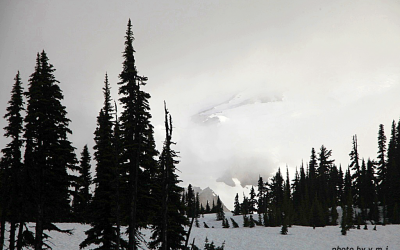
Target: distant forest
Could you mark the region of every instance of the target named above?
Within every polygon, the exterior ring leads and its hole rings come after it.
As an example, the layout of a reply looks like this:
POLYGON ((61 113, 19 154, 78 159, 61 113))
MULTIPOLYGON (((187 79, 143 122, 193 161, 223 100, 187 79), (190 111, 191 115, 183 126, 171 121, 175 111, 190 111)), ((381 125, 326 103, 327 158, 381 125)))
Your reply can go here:
MULTIPOLYGON (((116 102, 111 97, 108 76, 105 72, 103 88, 104 101, 97 117, 97 126, 94 132, 94 155, 90 154, 88 147, 84 146, 78 157, 68 135, 73 132, 69 129, 66 107, 62 105, 63 93, 54 74, 55 70, 44 50, 37 54, 34 71, 28 79, 28 85, 24 88, 19 71, 16 75, 4 118, 8 122, 3 136, 10 142, 1 150, 0 171, 0 250, 8 244, 8 249, 51 249, 51 240, 46 232, 51 231, 72 234, 72 230, 62 230, 54 223, 61 222, 72 222, 89 224, 85 239, 80 243, 79 248, 102 249, 120 249, 137 250, 145 244, 152 249, 188 249, 188 241, 192 224, 199 226, 197 218, 205 213, 216 213, 216 219, 229 226, 220 200, 203 208, 190 185, 187 192, 181 187, 177 169, 178 155, 174 150, 172 118, 165 103, 165 138, 161 152, 157 152, 149 104, 150 94, 143 90, 147 77, 139 75, 134 55, 132 25, 129 19, 125 36, 122 65, 118 86, 118 101, 123 111, 117 112, 116 102), (150 242, 144 242, 139 230, 144 228, 151 228, 152 234, 150 242), (94 176, 90 173, 92 156, 96 163, 94 176), (95 187, 94 192, 90 192, 90 186, 95 187), (35 227, 28 226, 31 221, 35 227)), ((383 125, 379 127, 377 161, 360 159, 357 149, 357 136, 353 137, 353 149, 350 155, 351 163, 346 169, 338 168, 331 157, 332 151, 322 146, 318 154, 312 148, 310 160, 306 167, 302 165, 292 181, 283 179, 280 169, 268 182, 259 177, 257 194, 253 187, 248 198, 244 196, 242 203, 236 195, 234 215, 243 215, 250 226, 254 222, 268 226, 283 226, 294 225, 315 226, 336 225, 338 217, 336 207, 341 206, 344 212, 342 227, 344 232, 357 224, 364 224, 368 220, 377 223, 400 223, 400 125, 393 122, 390 141, 387 147, 383 125), (259 213, 258 221, 251 218, 254 213, 259 213)), ((211 242, 206 249, 224 249, 210 247, 211 242)))
POLYGON ((400 123, 392 122, 391 135, 388 146, 383 124, 379 126, 377 141, 377 160, 359 158, 357 136, 353 135, 352 144, 352 150, 349 155, 351 162, 347 168, 338 167, 332 158, 332 150, 328 150, 323 144, 318 153, 312 147, 310 159, 307 165, 301 164, 300 169, 296 169, 294 179, 290 182, 288 169, 286 172, 286 181, 283 177, 280 168, 271 179, 265 182, 260 175, 256 192, 253 186, 250 191, 249 197, 243 196, 242 202, 239 201, 239 194, 236 195, 234 205, 234 215, 241 214, 245 216, 255 213, 259 214, 257 222, 266 226, 297 225, 319 227, 329 225, 337 225, 341 223, 342 233, 355 226, 365 225, 369 221, 373 224, 400 224, 400 123), (337 206, 342 208, 343 214, 341 222, 338 221, 337 206))

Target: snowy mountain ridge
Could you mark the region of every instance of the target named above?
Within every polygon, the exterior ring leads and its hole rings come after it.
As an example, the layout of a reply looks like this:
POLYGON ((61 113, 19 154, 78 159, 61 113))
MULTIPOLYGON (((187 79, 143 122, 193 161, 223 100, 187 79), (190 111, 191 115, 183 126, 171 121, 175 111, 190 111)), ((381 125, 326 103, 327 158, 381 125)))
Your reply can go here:
POLYGON ((219 104, 213 106, 197 113, 191 118, 197 123, 206 123, 204 124, 213 123, 220 123, 229 120, 229 117, 226 116, 226 112, 243 106, 255 104, 264 104, 274 102, 278 102, 283 101, 283 96, 280 94, 271 94, 267 95, 252 91, 245 91, 237 94, 232 97, 228 100, 219 104))
MULTIPOLYGON (((199 187, 192 187, 194 191, 195 195, 197 193, 199 194, 199 198, 200 204, 202 204, 205 209, 208 200, 210 208, 212 207, 213 201, 216 206, 217 202, 218 196, 211 188, 208 187, 204 189, 202 189, 199 187)), ((224 211, 226 212, 230 211, 225 205, 221 198, 220 198, 224 211)), ((187 188, 185 188, 185 191, 187 191, 187 188)))

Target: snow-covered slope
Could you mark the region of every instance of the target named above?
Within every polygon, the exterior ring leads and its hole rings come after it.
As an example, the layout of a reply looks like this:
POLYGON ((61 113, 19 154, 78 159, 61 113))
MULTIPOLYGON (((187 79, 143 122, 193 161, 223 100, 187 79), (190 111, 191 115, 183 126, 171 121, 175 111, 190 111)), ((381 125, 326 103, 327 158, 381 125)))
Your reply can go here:
MULTIPOLYGON (((225 250, 285 250, 289 249, 294 250, 335 250, 339 249, 356 250, 360 249, 367 250, 395 250, 399 249, 400 243, 400 225, 388 225, 384 226, 378 225, 375 232, 370 224, 367 230, 360 230, 354 229, 350 230, 346 236, 341 235, 339 226, 329 226, 321 228, 294 226, 288 229, 288 235, 280 235, 280 227, 265 227, 257 226, 253 228, 242 228, 242 216, 234 216, 230 213, 225 213, 231 226, 230 218, 232 218, 239 224, 239 228, 222 228, 221 221, 216 221, 216 214, 208 214, 199 219, 201 227, 199 228, 193 227, 189 242, 192 242, 195 238, 195 245, 203 247, 206 238, 219 246, 225 241, 225 250), (211 228, 203 228, 204 222, 211 228)), ((85 225, 70 223, 58 223, 57 225, 63 229, 74 229, 74 234, 70 236, 58 233, 50 233, 53 250, 66 250, 79 249, 79 243, 85 239, 84 231, 89 229, 90 225, 85 225)), ((149 241, 151 232, 150 230, 143 230, 144 238, 149 241)), ((258 219, 257 214, 253 218, 258 219)), ((143 245, 144 249, 148 248, 143 245)))
POLYGON ((229 120, 229 115, 227 114, 229 111, 240 107, 254 104, 275 102, 284 100, 283 99, 282 95, 274 94, 267 95, 258 93, 253 91, 245 91, 237 94, 232 97, 226 101, 206 109, 194 115, 192 118, 196 123, 211 124, 220 123, 229 120))

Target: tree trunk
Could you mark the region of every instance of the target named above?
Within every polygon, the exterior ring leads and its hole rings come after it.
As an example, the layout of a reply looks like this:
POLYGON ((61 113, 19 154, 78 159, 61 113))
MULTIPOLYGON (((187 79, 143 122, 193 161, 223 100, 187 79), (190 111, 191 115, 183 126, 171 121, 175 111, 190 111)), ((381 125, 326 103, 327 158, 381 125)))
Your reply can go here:
POLYGON ((185 245, 185 249, 187 249, 188 244, 190 235, 194 220, 195 217, 192 217, 191 223, 187 234, 185 245))
POLYGON ((10 223, 10 231, 9 246, 9 250, 14 250, 15 248, 15 237, 16 227, 16 223, 13 218, 12 221, 10 223))
POLYGON ((17 246, 17 250, 22 250, 23 236, 23 228, 25 223, 21 220, 20 219, 19 226, 18 235, 17 246))
POLYGON ((43 232, 43 208, 41 203, 40 201, 38 205, 37 203, 37 216, 35 230, 35 250, 42 250, 43 240, 42 236, 43 232))
POLYGON ((4 240, 5 232, 6 220, 5 211, 3 210, 2 212, 0 226, 0 250, 3 250, 4 240))

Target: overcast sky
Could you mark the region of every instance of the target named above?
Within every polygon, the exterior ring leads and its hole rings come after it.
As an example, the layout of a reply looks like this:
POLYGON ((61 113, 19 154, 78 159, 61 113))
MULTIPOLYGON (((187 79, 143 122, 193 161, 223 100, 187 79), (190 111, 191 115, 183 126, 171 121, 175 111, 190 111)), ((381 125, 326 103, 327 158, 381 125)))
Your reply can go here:
MULTIPOLYGON (((4 115, 15 75, 19 69, 26 90, 29 76, 34 70, 36 54, 44 49, 56 70, 55 75, 64 93, 63 103, 67 108, 73 133, 70 137, 79 154, 86 143, 92 148, 97 115, 103 103, 102 89, 105 73, 108 73, 113 99, 117 100, 118 76, 122 69, 122 54, 127 21, 131 17, 135 39, 134 44, 138 73, 149 78, 145 90, 153 96, 150 101, 157 143, 159 150, 164 139, 163 122, 163 101, 165 100, 172 115, 175 129, 173 137, 181 157, 178 167, 185 187, 188 183, 204 188, 209 186, 221 195, 227 206, 232 208, 234 193, 243 191, 241 185, 256 183, 259 175, 267 178, 280 167, 284 170, 287 164, 293 179, 295 166, 308 162, 312 146, 319 149, 322 144, 333 151, 333 158, 344 167, 348 166, 352 136, 357 133, 360 157, 376 158, 378 125, 384 123, 388 139, 392 120, 400 118, 400 2, 396 0, 373 1, 369 0, 305 0, 301 1, 277 0, 248 1, 214 0, 195 1, 191 0, 169 1, 155 0, 123 1, 22 1, 2 0, 0 6, 0 116, 4 115)), ((9 141, 0 137, 1 149, 9 141)), ((6 126, 5 119, 0 119, 1 128, 6 126)))

